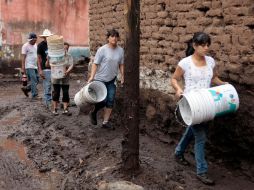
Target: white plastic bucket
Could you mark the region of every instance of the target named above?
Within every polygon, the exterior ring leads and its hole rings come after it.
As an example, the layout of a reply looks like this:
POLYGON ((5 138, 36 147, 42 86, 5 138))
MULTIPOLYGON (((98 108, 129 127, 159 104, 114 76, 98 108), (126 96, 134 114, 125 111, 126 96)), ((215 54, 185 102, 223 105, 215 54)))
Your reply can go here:
POLYGON ((50 64, 51 68, 51 77, 55 79, 60 79, 65 77, 66 68, 66 64, 64 62, 60 64, 50 64))
POLYGON ((106 87, 103 82, 98 81, 94 81, 90 83, 89 83, 84 87, 77 93, 75 94, 74 101, 77 106, 81 107, 89 103, 91 104, 96 103, 103 101, 106 97, 107 95, 107 91, 106 87))
POLYGON ((60 56, 62 57, 49 57, 49 63, 52 64, 62 64, 65 60, 64 61, 64 56, 60 56))
POLYGON ((79 92, 75 94, 74 99, 75 104, 79 107, 83 107, 87 105, 88 103, 84 101, 83 92, 81 89, 79 92))
POLYGON ((215 104, 215 111, 216 115, 214 116, 220 116, 229 113, 235 112, 239 107, 239 98, 236 89, 230 84, 226 84, 228 85, 223 85, 215 87, 208 89, 208 90, 212 96, 215 104))
POLYGON ((230 84, 225 84, 227 85, 223 85, 207 89, 203 89, 192 91, 183 95, 183 97, 178 103, 181 116, 185 124, 189 126, 197 124, 214 119, 214 117, 222 115, 229 113, 234 112, 239 108, 239 98, 237 92, 234 87, 230 84))

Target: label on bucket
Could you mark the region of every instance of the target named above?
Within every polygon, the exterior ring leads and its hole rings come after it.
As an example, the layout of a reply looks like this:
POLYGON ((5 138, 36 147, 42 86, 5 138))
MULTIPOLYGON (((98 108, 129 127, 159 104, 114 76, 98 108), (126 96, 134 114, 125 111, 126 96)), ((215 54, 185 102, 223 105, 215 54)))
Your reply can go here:
POLYGON ((220 116, 229 113, 234 112, 237 110, 238 106, 238 97, 236 93, 236 91, 232 91, 232 89, 220 89, 216 88, 218 89, 209 89, 209 91, 211 94, 215 103, 215 109, 216 115, 214 116, 220 116))

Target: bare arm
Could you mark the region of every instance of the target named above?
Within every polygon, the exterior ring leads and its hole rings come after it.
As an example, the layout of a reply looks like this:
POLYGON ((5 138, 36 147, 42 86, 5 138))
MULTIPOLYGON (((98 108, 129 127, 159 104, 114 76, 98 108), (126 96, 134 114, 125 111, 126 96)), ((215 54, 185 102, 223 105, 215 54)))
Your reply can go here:
POLYGON ((217 85, 221 85, 228 84, 228 82, 225 82, 221 80, 218 76, 217 67, 215 67, 214 70, 213 78, 212 79, 212 83, 217 85))
POLYGON ((97 64, 93 63, 91 69, 91 74, 88 80, 88 83, 92 81, 93 80, 97 70, 97 66, 98 68, 97 64))
POLYGON ((73 59, 71 56, 69 59, 69 66, 65 73, 65 75, 68 75, 73 68, 74 66, 73 59))
POLYGON ((38 62, 38 66, 39 74, 44 80, 45 77, 42 70, 42 59, 41 55, 38 54, 37 56, 38 62))
POLYGON ((42 65, 41 67, 42 61, 41 55, 37 55, 38 63, 38 70, 41 71, 42 71, 42 65))
POLYGON ((50 67, 49 58, 49 56, 47 56, 45 65, 47 66, 45 67, 50 67))
POLYGON ((66 74, 70 73, 70 72, 73 68, 74 65, 73 64, 69 66, 66 72, 66 74))
POLYGON ((176 97, 179 98, 180 98, 181 94, 183 94, 183 90, 180 86, 178 82, 178 81, 182 79, 183 77, 184 72, 181 67, 177 66, 177 67, 171 79, 171 83, 176 92, 176 97))
POLYGON ((121 75, 121 84, 125 83, 124 82, 124 64, 120 64, 119 67, 121 75))
POLYGON ((25 71, 25 63, 26 55, 24 54, 22 54, 22 58, 21 71, 22 73, 26 74, 25 71))

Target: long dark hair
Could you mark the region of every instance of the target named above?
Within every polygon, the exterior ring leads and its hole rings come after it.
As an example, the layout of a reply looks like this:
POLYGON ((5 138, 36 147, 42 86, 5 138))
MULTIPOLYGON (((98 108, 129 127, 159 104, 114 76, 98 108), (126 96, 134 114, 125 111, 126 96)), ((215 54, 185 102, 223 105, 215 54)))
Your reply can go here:
POLYGON ((192 55, 195 51, 193 47, 193 44, 197 45, 201 45, 208 44, 209 47, 211 43, 211 39, 209 35, 203 32, 198 32, 194 34, 193 38, 188 41, 187 44, 187 48, 185 52, 186 54, 186 56, 188 56, 192 55))

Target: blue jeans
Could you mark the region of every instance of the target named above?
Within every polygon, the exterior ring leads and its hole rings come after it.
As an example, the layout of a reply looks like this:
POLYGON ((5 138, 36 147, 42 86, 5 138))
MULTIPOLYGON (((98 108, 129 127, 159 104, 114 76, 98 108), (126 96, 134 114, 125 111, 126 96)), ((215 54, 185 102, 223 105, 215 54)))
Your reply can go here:
POLYGON ((31 88, 32 98, 38 96, 38 92, 37 87, 39 80, 38 72, 37 69, 33 69, 29 68, 27 69, 26 70, 26 75, 27 73, 28 80, 30 83, 27 88, 27 89, 31 88))
POLYGON ((182 137, 175 150, 175 154, 178 155, 183 155, 188 145, 193 138, 194 136, 195 140, 195 144, 194 146, 195 156, 196 166, 197 174, 202 174, 207 172, 208 168, 208 166, 205 157, 205 151, 206 135, 208 130, 208 126, 205 124, 196 124, 198 125, 188 126, 185 131, 185 132, 182 137))
POLYGON ((114 103, 115 99, 116 90, 115 79, 117 78, 114 78, 114 79, 108 82, 103 82, 105 85, 107 89, 107 95, 105 99, 101 102, 95 104, 94 114, 95 113, 96 113, 101 109, 105 107, 108 108, 113 108, 114 103))
POLYGON ((105 101, 104 99, 105 105, 108 108, 112 108, 114 104, 116 91, 115 79, 112 79, 114 80, 108 82, 104 82, 105 85, 107 89, 107 95, 105 101))
POLYGON ((51 71, 49 70, 43 70, 43 73, 45 77, 45 79, 43 79, 43 83, 44 97, 44 102, 47 106, 48 105, 50 104, 52 99, 51 92, 51 71))

